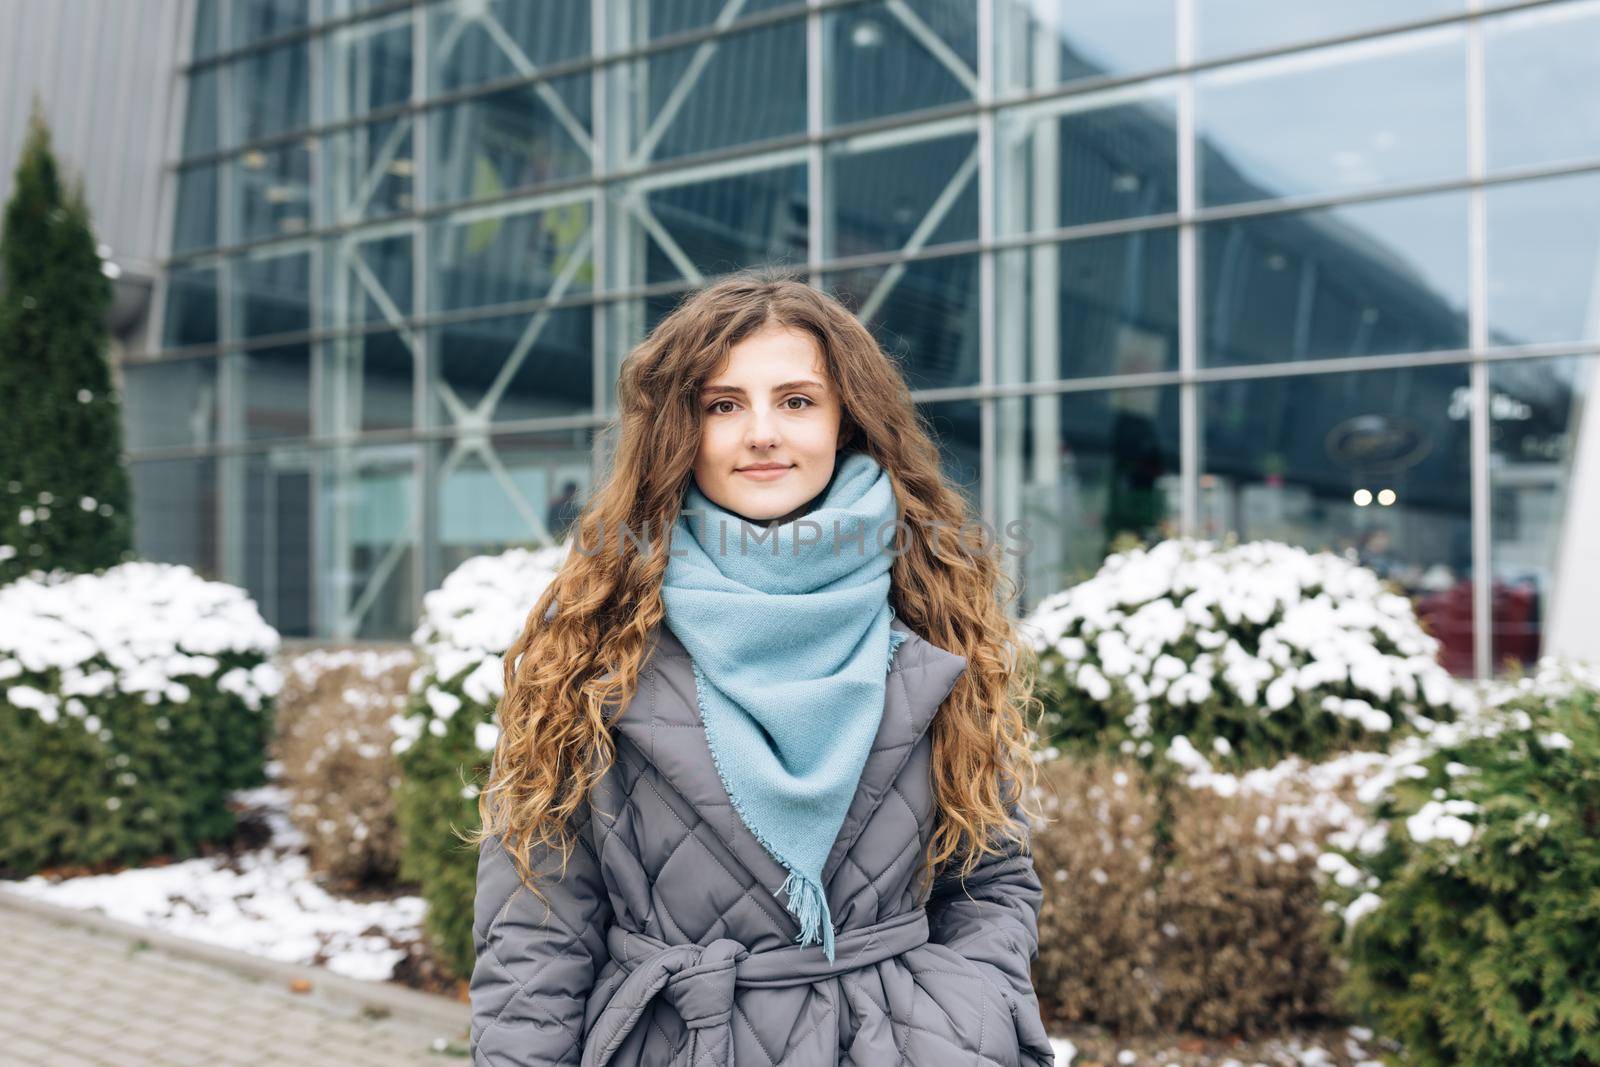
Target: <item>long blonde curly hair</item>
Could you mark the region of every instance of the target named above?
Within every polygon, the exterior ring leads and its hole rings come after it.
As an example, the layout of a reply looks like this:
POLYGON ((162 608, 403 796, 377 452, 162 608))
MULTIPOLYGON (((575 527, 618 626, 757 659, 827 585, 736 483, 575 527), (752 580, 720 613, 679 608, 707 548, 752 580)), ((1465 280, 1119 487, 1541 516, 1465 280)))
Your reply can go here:
POLYGON ((671 526, 677 521, 700 445, 700 387, 721 370, 732 346, 772 325, 802 331, 817 342, 828 377, 842 402, 842 441, 871 455, 890 476, 908 538, 891 566, 891 605, 900 618, 931 644, 965 657, 968 665, 931 726, 933 775, 939 817, 918 875, 925 880, 959 854, 961 877, 1010 842, 1028 849, 1028 827, 1016 822, 1016 811, 1040 824, 1030 719, 1040 703, 1031 693, 1038 663, 1003 608, 1017 591, 1001 565, 1000 538, 967 536, 979 520, 942 477, 940 457, 898 369, 859 321, 833 298, 782 270, 739 271, 689 295, 623 360, 618 385, 618 413, 607 429, 616 441, 611 471, 571 527, 576 546, 530 612, 523 630, 504 658, 505 688, 489 779, 477 798, 482 825, 466 836, 473 845, 498 836, 525 883, 535 890, 535 852, 559 849, 562 876, 577 836, 571 819, 616 757, 610 726, 632 698, 652 632, 665 617, 661 593, 671 526))

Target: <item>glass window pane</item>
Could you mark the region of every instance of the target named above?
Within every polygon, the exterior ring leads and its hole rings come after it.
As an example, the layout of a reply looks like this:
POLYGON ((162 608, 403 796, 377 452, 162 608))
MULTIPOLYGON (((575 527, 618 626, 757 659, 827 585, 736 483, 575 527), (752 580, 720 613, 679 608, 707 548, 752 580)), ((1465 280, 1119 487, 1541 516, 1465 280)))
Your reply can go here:
POLYGON ((556 300, 590 291, 593 285, 591 203, 586 197, 535 209, 523 204, 499 205, 450 215, 437 225, 430 266, 433 272, 430 294, 436 310, 451 310, 538 299, 556 300))
POLYGON ((133 501, 135 550, 139 559, 186 565, 207 579, 219 579, 217 543, 217 493, 215 460, 209 457, 131 462, 129 472, 133 501))
POLYGON ((158 448, 208 445, 216 442, 218 435, 218 378, 216 357, 204 357, 144 362, 128 361, 123 364, 124 433, 126 448, 131 452, 158 448))
POLYGON ((185 157, 202 155, 217 151, 222 146, 222 133, 220 121, 220 67, 209 67, 194 72, 185 80, 186 112, 182 153, 185 157))
MULTIPOLYGON (((503 78, 534 75, 542 68, 590 55, 590 4, 573 2, 531 3, 523 0, 450 0, 428 5, 431 56, 435 91, 447 91, 503 78)), ((635 5, 641 16, 652 13, 662 5, 635 5)))
POLYGON ((591 413, 594 388, 593 307, 580 306, 551 309, 533 315, 510 316, 453 323, 433 328, 428 335, 436 345, 434 361, 438 374, 435 417, 442 426, 485 418, 502 421, 591 413))
MULTIPOLYGON (((631 44, 645 44, 671 35, 710 28, 722 18, 728 6, 727 0, 673 0, 672 3, 639 4, 634 6, 625 25, 619 25, 618 31, 627 36, 631 44)), ((796 0, 746 0, 737 10, 740 20, 771 10, 793 4, 796 0)))
POLYGON ((1551 4, 1513 16, 1485 20, 1485 79, 1488 167, 1495 169, 1600 158, 1600 59, 1600 3, 1551 4))
POLYGON ((220 7, 223 0, 196 0, 192 58, 197 60, 216 54, 221 46, 220 25, 220 7))
POLYGON ((327 246, 327 275, 332 285, 325 308, 327 325, 335 328, 368 323, 386 323, 398 328, 413 311, 413 239, 409 229, 380 231, 359 231, 331 241, 327 246))
POLYGON ((237 465, 244 490, 242 525, 244 584, 268 623, 286 637, 308 637, 312 635, 313 579, 312 562, 315 557, 311 506, 314 454, 308 450, 276 448, 269 451, 227 457, 221 462, 237 465))
POLYGON ((420 601, 415 562, 417 533, 419 528, 417 463, 419 444, 335 448, 322 454, 318 501, 320 558, 328 569, 318 576, 319 628, 333 638, 406 638, 415 624, 420 601))
POLYGON ((1002 234, 1059 228, 1177 211, 1177 147, 1174 87, 1168 82, 1080 98, 1001 113, 996 225, 1002 234))
POLYGON ((1084 3, 1079 0, 1030 0, 1026 2, 996 5, 1002 16, 997 31, 998 46, 997 83, 1001 92, 1040 90, 1080 79, 1132 74, 1171 67, 1176 64, 1176 0, 1119 0, 1115 3, 1084 3))
POLYGON ((430 112, 428 119, 434 169, 430 193, 435 203, 494 198, 517 189, 530 189, 591 174, 593 164, 590 72, 480 96, 430 112))
POLYGON ((224 164, 229 170, 239 218, 230 239, 240 243, 304 232, 313 224, 312 155, 317 142, 309 139, 267 148, 250 148, 224 164))
POLYGON ((1488 316, 1491 344, 1516 344, 1600 339, 1600 319, 1594 290, 1600 263, 1600 174, 1590 173, 1505 185, 1490 185, 1486 191, 1488 224, 1488 316))
POLYGON ((326 98, 325 119, 333 121, 361 116, 371 111, 406 103, 411 98, 413 62, 411 12, 404 11, 375 19, 352 23, 320 38, 324 48, 326 98))
POLYGON ((309 124, 309 98, 310 82, 308 44, 304 39, 277 48, 247 54, 231 62, 228 69, 231 80, 232 114, 230 145, 236 145, 302 128, 309 124))
POLYGON ((218 265, 212 261, 173 268, 168 272, 162 341, 166 347, 182 347, 192 345, 214 344, 219 337, 218 265))
POLYGON ((345 225, 411 211, 415 205, 414 187, 416 168, 413 146, 414 117, 406 116, 338 131, 324 140, 327 203, 324 210, 326 220, 337 225, 345 225))
POLYGON ((310 345, 301 344, 238 352, 233 355, 242 421, 242 436, 249 440, 308 437, 311 432, 310 403, 311 357, 310 345))
POLYGON ((236 334, 246 338, 272 334, 307 331, 311 325, 311 254, 309 250, 271 248, 250 253, 232 261, 236 334))
POLYGON ((322 343, 322 373, 320 402, 328 435, 345 435, 374 430, 410 429, 414 424, 415 362, 412 335, 388 331, 357 334, 333 339, 322 343))
POLYGON ((1216 539, 1233 532, 1240 540, 1271 539, 1313 550, 1330 550, 1362 561, 1413 599, 1426 625, 1443 644, 1441 662, 1456 675, 1472 673, 1470 419, 1467 368, 1459 364, 1390 370, 1242 380, 1200 386, 1202 456, 1200 492, 1202 534, 1216 539))
POLYGON ((1389 25, 1459 13, 1464 10, 1463 0, 1340 0, 1336 4, 1313 0, 1196 0, 1197 51, 1199 59, 1281 47, 1367 31, 1389 25))
POLYGON ((806 131, 806 38, 803 18, 717 38, 712 41, 662 52, 613 67, 615 98, 630 103, 615 116, 622 121, 625 137, 620 161, 623 168, 639 167, 652 162, 806 131))
POLYGON ((487 449, 468 448, 455 439, 436 442, 439 491, 432 518, 438 523, 439 573, 446 574, 472 556, 552 543, 569 530, 571 522, 587 501, 591 490, 592 432, 586 428, 536 433, 497 435, 489 440, 487 449))
POLYGON ((1493 663, 1498 669, 1509 659, 1528 666, 1545 654, 1583 656, 1595 623, 1593 590, 1600 589, 1600 555, 1593 551, 1592 524, 1600 513, 1600 478, 1575 476, 1581 471, 1594 472, 1600 462, 1600 421, 1594 409, 1597 356, 1513 361, 1490 363, 1493 598, 1493 663))
POLYGON ((311 0, 231 0, 232 6, 231 17, 232 47, 242 47, 261 39, 293 31, 307 25, 311 0))
POLYGON ((219 211, 218 186, 219 168, 217 164, 204 164, 182 168, 177 172, 176 203, 173 239, 173 252, 178 253, 216 247, 219 243, 218 218, 219 211))
POLYGON ((1003 383, 1170 371, 1178 367, 1178 263, 1176 229, 1162 228, 1004 251, 998 256, 998 380, 1003 383))
POLYGON ((981 400, 958 400, 917 405, 920 413, 940 450, 942 470, 947 482, 965 496, 974 518, 981 516, 982 503, 981 492, 982 461, 981 456, 981 400))
POLYGON ((806 262, 808 209, 807 168, 803 162, 773 168, 771 159, 761 158, 717 168, 720 176, 707 180, 693 180, 698 175, 668 174, 634 186, 615 186, 611 202, 613 233, 621 238, 613 247, 633 249, 634 253, 617 264, 618 273, 609 282, 621 287, 694 280, 695 274, 711 275, 761 263, 806 262))
POLYGON ((830 210, 828 256, 835 257, 903 249, 911 251, 930 245, 978 238, 978 147, 976 131, 948 133, 942 125, 925 139, 911 140, 905 130, 886 138, 874 136, 853 139, 831 147, 827 154, 830 210))
POLYGON ((920 109, 972 101, 978 96, 977 59, 977 16, 975 0, 925 0, 914 5, 898 2, 851 5, 824 13, 823 34, 828 50, 824 88, 828 124, 837 125, 920 109))
POLYGON ((1200 228, 1201 360, 1207 365, 1235 365, 1464 348, 1467 344, 1467 194, 1454 192, 1217 222, 1200 228))
POLYGON ((978 256, 963 255, 841 271, 825 276, 824 287, 859 317, 898 366, 912 390, 977 384, 979 372, 978 256))
POLYGON ((1466 37, 1460 26, 1448 26, 1228 68, 1200 75, 1197 83, 1198 175, 1202 205, 1218 205, 1290 196, 1352 192, 1388 184, 1464 177, 1466 166, 1466 37))
POLYGON ((1130 540, 1153 541, 1175 534, 1180 509, 1178 407, 1180 390, 1172 385, 998 399, 997 406, 998 525, 994 536, 1016 556, 1021 606, 1025 612, 1046 596, 1093 576, 1106 555, 1130 540))

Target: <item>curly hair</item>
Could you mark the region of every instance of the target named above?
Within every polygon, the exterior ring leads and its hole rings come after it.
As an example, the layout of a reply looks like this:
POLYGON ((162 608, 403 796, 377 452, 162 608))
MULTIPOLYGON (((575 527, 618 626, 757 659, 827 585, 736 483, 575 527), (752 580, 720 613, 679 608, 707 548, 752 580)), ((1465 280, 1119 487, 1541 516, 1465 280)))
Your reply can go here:
POLYGON ((834 298, 781 269, 741 270, 688 295, 623 360, 618 383, 618 412, 606 429, 616 444, 609 473, 572 526, 576 546, 532 609, 520 635, 504 657, 505 693, 498 711, 500 731, 471 844, 497 835, 531 889, 536 848, 560 849, 563 875, 577 836, 570 823, 616 755, 610 727, 635 692, 652 631, 665 617, 661 589, 668 561, 666 533, 677 520, 697 455, 701 431, 700 387, 721 370, 733 345, 772 326, 801 331, 813 338, 842 403, 841 440, 873 457, 892 480, 908 542, 891 565, 891 603, 895 613, 928 642, 966 658, 967 666, 931 725, 936 825, 918 873, 926 881, 959 854, 961 878, 1010 841, 1029 849, 1029 826, 1041 823, 1032 750, 1037 661, 1004 609, 1017 590, 1003 569, 998 538, 966 536, 975 523, 965 497, 944 483, 938 450, 898 368, 854 315, 834 298), (605 537, 624 528, 647 535, 605 537))

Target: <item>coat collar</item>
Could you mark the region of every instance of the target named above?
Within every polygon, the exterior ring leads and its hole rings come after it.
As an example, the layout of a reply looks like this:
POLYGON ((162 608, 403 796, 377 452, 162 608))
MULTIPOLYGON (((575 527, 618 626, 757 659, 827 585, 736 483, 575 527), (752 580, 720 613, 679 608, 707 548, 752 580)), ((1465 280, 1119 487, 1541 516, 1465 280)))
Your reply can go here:
MULTIPOLYGON (((615 729, 642 752, 763 886, 776 893, 789 872, 770 855, 736 813, 716 769, 699 713, 690 654, 664 623, 657 626, 634 697, 616 721, 615 729)), ((967 665, 966 658, 930 644, 896 615, 890 625, 906 634, 889 667, 882 718, 848 813, 823 868, 822 882, 825 887, 896 779, 967 665)))

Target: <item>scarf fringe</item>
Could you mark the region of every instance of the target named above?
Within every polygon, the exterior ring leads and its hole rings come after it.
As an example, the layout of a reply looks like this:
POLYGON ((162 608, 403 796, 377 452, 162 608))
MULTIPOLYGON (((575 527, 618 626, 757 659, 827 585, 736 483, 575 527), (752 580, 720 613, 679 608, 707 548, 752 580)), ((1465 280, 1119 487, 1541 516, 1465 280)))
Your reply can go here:
POLYGON ((797 871, 792 870, 780 889, 787 895, 787 907, 800 923, 801 929, 795 940, 799 945, 817 941, 820 929, 822 946, 829 963, 834 962, 835 943, 830 911, 825 895, 820 886, 797 871))

